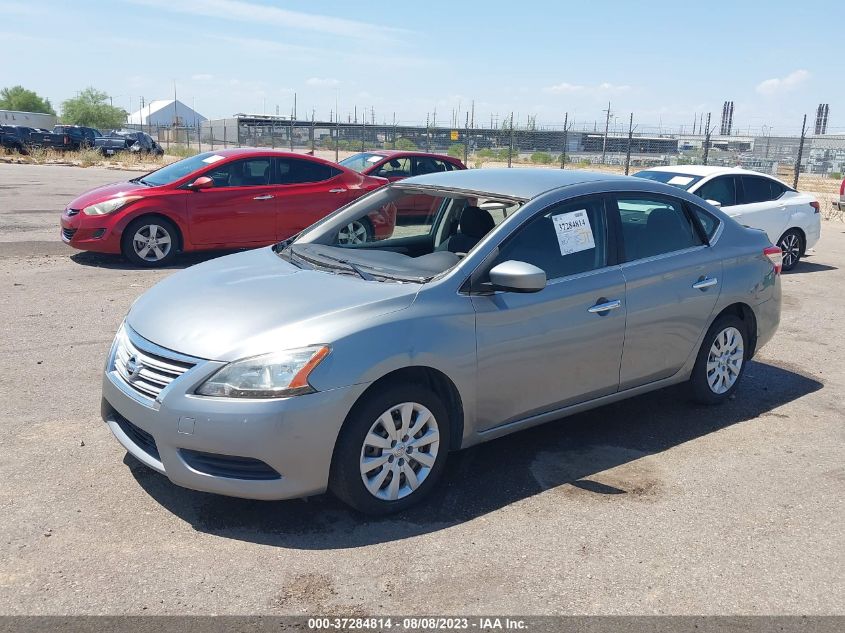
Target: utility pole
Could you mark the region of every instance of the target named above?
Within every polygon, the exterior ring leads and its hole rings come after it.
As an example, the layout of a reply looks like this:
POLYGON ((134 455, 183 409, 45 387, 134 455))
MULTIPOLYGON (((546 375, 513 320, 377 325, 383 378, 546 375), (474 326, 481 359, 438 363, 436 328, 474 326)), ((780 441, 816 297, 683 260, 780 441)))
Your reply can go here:
POLYGON ((474 128, 474 100, 472 100, 471 106, 470 127, 474 128))
POLYGON ((625 169, 625 176, 629 175, 629 171, 631 152, 632 139, 633 127, 633 114, 631 112, 629 122, 629 132, 628 137, 626 158, 625 169))
POLYGON ((565 169, 567 146, 568 148, 568 111, 565 114, 564 128, 563 135, 563 149, 561 155, 561 159, 560 168, 565 169))
POLYGON ((602 159, 602 164, 605 164, 606 151, 608 134, 609 124, 611 113, 611 103, 609 100, 608 105, 606 112, 606 123, 603 140, 602 159))
POLYGON ((514 146, 514 124, 513 111, 510 118, 510 136, 508 156, 508 168, 512 168, 512 158, 514 146))
POLYGON ((796 160, 794 172, 793 189, 797 189, 800 172, 801 161, 806 133, 806 125, 807 115, 804 114, 797 158, 796 160))
POLYGON ((293 114, 293 120, 296 120, 297 116, 297 95, 295 91, 294 93, 293 114))
POLYGON ((703 164, 707 166, 709 154, 710 138, 711 131, 710 126, 711 113, 708 112, 707 115, 705 131, 703 163, 703 164))
POLYGON ((466 115, 465 129, 464 140, 464 150, 463 154, 464 164, 466 165, 468 161, 469 143, 469 112, 467 112, 466 115))

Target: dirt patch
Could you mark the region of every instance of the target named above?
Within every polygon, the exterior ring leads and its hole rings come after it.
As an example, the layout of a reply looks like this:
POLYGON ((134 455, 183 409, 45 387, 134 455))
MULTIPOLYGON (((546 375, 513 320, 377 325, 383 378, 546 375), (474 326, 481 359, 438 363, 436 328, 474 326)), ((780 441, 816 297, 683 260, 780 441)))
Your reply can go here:
POLYGON ((325 574, 313 573, 298 574, 283 587, 272 602, 273 608, 287 613, 298 612, 319 613, 323 615, 364 616, 367 611, 358 605, 334 604, 337 593, 331 577, 325 574))

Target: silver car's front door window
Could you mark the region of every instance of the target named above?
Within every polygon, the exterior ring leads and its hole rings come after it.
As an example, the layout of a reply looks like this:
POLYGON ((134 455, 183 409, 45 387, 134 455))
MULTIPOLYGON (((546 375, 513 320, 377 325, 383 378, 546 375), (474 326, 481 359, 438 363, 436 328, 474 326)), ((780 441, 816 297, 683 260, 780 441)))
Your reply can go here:
POLYGON ((620 374, 620 389, 626 389, 671 376, 681 368, 695 350, 696 344, 707 325, 721 287, 722 264, 714 249, 704 243, 682 203, 672 198, 656 196, 619 195, 617 199, 626 261, 622 266, 627 290, 627 325, 620 374))
POLYGON ((487 295, 474 294, 472 300, 476 313, 478 375, 477 422, 480 431, 526 417, 615 392, 618 388, 619 368, 625 328, 625 283, 619 266, 608 266, 607 224, 602 197, 595 197, 553 207, 539 214, 503 244, 496 262, 511 260, 526 261, 545 270, 549 281, 541 292, 530 294, 503 292, 487 295), (586 212, 590 234, 568 230, 572 220, 584 217, 580 212, 586 212), (605 304, 615 306, 599 312, 594 309, 605 304))

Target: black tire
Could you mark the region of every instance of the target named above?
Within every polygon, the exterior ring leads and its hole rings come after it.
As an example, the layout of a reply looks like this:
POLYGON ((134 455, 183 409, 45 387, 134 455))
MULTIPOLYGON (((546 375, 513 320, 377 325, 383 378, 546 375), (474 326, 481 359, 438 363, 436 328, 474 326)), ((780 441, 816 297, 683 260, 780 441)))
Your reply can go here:
MULTIPOLYGON (((734 315, 721 315, 711 326, 705 336, 700 347, 693 370, 688 383, 691 398, 700 404, 711 405, 721 404, 732 396, 741 382, 747 365, 749 352, 747 328, 743 320, 734 315), (717 338, 730 328, 734 328, 741 336, 740 344, 742 348, 741 364, 733 382, 728 388, 720 392, 716 390, 725 387, 724 383, 715 389, 711 385, 711 380, 716 379, 716 374, 708 371, 708 361, 713 360, 718 363, 715 356, 711 359, 710 354, 717 338)), ((725 363, 724 367, 729 371, 728 367, 729 363, 725 363)))
POLYGON ((782 271, 788 271, 794 269, 804 254, 805 248, 804 236, 798 229, 788 229, 781 237, 778 241, 777 246, 781 248, 783 255, 783 260, 782 271))
POLYGON ((121 243, 121 248, 123 256, 134 265, 151 268, 168 266, 173 260, 179 249, 180 240, 178 230, 172 222, 159 216, 141 216, 130 223, 123 232, 121 243), (143 250, 138 251, 134 239, 137 233, 144 234, 147 227, 146 235, 152 235, 153 227, 157 227, 154 231, 156 236, 155 240, 160 251, 165 251, 162 247, 164 243, 163 234, 166 234, 170 246, 166 251, 163 257, 158 257, 154 248, 149 251, 147 256, 143 256, 143 250))
MULTIPOLYGON (((383 515, 402 511, 419 502, 431 491, 442 474, 450 446, 450 422, 447 409, 439 396, 429 389, 417 384, 394 382, 372 391, 356 404, 342 426, 335 448, 330 472, 329 489, 342 501, 361 512, 372 515, 383 515), (400 472, 397 485, 406 495, 393 500, 376 497, 364 484, 361 463, 367 452, 373 449, 365 446, 365 439, 382 415, 398 405, 407 403, 421 405, 431 413, 440 440, 436 447, 427 446, 429 451, 437 450, 432 464, 414 490, 405 474, 400 472)), ((386 447, 374 456, 379 459, 386 456, 390 461, 372 471, 376 480, 383 469, 416 469, 417 475, 425 470, 423 464, 414 460, 414 444, 400 438, 400 446, 386 447)), ((388 496, 394 474, 386 472, 382 491, 388 496)), ((433 429, 427 424, 414 434, 418 441, 433 429)), ((411 423, 420 420, 416 411, 411 423)), ((384 439, 390 443, 390 435, 385 433, 384 439)))

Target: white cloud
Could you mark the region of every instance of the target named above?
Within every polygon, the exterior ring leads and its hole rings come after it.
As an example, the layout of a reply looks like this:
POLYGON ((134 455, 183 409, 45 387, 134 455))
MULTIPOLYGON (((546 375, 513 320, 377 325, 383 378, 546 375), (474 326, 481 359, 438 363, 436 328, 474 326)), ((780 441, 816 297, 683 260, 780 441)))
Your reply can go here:
POLYGON ((133 3, 184 14, 229 20, 322 33, 332 35, 365 39, 386 40, 395 39, 404 30, 354 20, 289 10, 267 5, 239 0, 181 0, 177 3, 170 0, 128 0, 133 3))
POLYGON ((339 85, 340 81, 334 78, 321 78, 313 77, 308 79, 305 83, 310 86, 319 87, 333 87, 339 85))
POLYGON ((589 86, 564 82, 556 85, 549 86, 543 89, 545 92, 553 94, 591 94, 593 95, 626 92, 632 88, 628 85, 616 85, 608 82, 604 82, 595 86, 589 86))
POLYGON ((810 77, 810 74, 807 70, 799 69, 781 78, 772 78, 763 81, 756 86, 756 90, 759 94, 768 95, 772 95, 793 90, 810 77))

